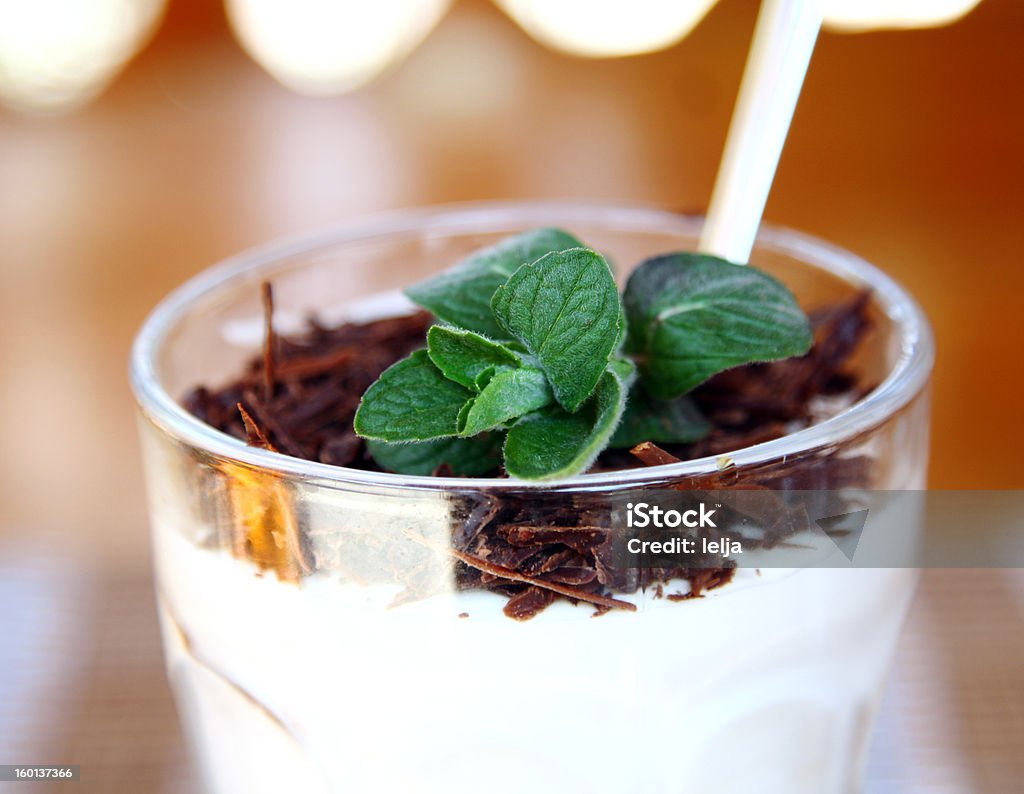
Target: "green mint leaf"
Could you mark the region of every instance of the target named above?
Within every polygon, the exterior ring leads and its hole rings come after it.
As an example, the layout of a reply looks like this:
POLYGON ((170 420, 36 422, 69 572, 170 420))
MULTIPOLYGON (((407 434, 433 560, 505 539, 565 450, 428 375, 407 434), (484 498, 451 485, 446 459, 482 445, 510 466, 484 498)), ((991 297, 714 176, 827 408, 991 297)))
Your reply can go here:
POLYGON ((473 407, 475 400, 471 398, 460 410, 457 416, 456 427, 457 432, 461 435, 470 435, 468 434, 463 434, 462 429, 466 426, 468 414, 473 407))
POLYGON ((689 443, 703 438, 710 430, 710 425, 690 397, 683 396, 667 400, 659 400, 649 396, 641 386, 631 390, 622 419, 609 445, 614 448, 630 448, 645 441, 657 443, 689 443))
POLYGON ((390 443, 371 440, 367 441, 367 447, 374 460, 384 468, 397 473, 415 475, 431 475, 443 464, 447 464, 455 476, 481 476, 496 472, 499 466, 502 437, 497 433, 475 438, 448 438, 422 442, 402 443, 390 443))
POLYGON ((499 367, 519 367, 519 357, 506 347, 474 332, 433 325, 427 332, 428 354, 435 365, 448 378, 470 389, 479 390, 499 367))
POLYGON ((545 407, 553 401, 552 393, 544 373, 536 369, 524 368, 504 370, 495 374, 479 395, 459 417, 458 424, 460 435, 473 436, 490 429, 501 427, 508 422, 545 407))
POLYGON ((503 240, 494 245, 475 252, 451 269, 429 280, 409 287, 405 291, 409 298, 445 322, 495 338, 501 338, 502 332, 492 313, 491 299, 496 289, 508 279, 521 265, 534 261, 547 253, 582 246, 581 242, 567 232, 552 228, 542 228, 521 233, 503 240))
POLYGON ((394 442, 427 440, 457 435, 457 417, 465 404, 474 396, 472 392, 455 382, 446 378, 430 359, 426 350, 419 350, 385 370, 377 381, 364 394, 354 419, 354 428, 357 434, 365 438, 394 442))
POLYGON ((589 249, 575 248, 547 254, 534 262, 522 266, 493 294, 492 305, 495 317, 506 331, 521 342, 538 361, 559 403, 570 412, 576 411, 594 391, 616 346, 624 320, 622 308, 615 282, 603 257, 589 249))
POLYGON ((607 444, 615 429, 623 411, 626 393, 622 383, 613 372, 605 372, 594 394, 576 413, 570 413, 557 406, 552 406, 535 417, 529 417, 509 430, 505 441, 504 454, 506 469, 511 476, 532 480, 571 476, 586 470, 607 444))
POLYGON ((803 354, 811 347, 812 337, 808 323, 791 292, 776 279, 750 266, 739 266, 716 257, 692 253, 675 253, 652 258, 641 264, 628 281, 623 298, 629 322, 628 350, 640 357, 643 381, 651 395, 665 399, 683 394, 718 372, 747 363, 768 361, 803 354))
POLYGON ((636 368, 633 362, 628 359, 619 357, 615 357, 608 363, 608 369, 619 378, 624 387, 627 391, 633 383, 636 375, 636 368))

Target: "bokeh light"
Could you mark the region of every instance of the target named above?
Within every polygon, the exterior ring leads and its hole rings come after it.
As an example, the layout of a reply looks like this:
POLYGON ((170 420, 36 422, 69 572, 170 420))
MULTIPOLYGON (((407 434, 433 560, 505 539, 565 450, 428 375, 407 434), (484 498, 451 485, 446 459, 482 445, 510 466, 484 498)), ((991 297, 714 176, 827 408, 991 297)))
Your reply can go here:
POLYGON ((823 0, 826 26, 834 30, 854 32, 892 28, 912 28, 933 27, 948 24, 956 21, 976 7, 981 0, 823 0))
POLYGON ((114 78, 122 66, 143 46, 162 15, 166 0, 0 0, 0 101, 13 108, 33 112, 53 112, 74 108, 90 100, 114 78))
POLYGON ((248 0, 227 0, 227 8, 232 28, 248 53, 281 83, 300 93, 319 95, 342 93, 360 86, 403 58, 421 42, 443 16, 450 4, 449 0, 248 0))
POLYGON ((663 49, 681 40, 698 24, 717 0, 566 0, 495 0, 520 26, 536 39, 547 46, 576 55, 588 57, 626 56, 663 49))
MULTIPOLYGON (((357 89, 403 59, 422 42, 448 10, 451 0, 224 0, 234 34, 252 57, 283 85, 303 94, 330 95, 357 89)), ((105 89, 123 65, 143 46, 161 18, 166 0, 0 0, 0 104, 31 112, 57 112, 81 106, 105 89)), ((685 37, 716 3, 711 0, 493 0, 523 29, 544 46, 577 56, 597 58, 634 55, 670 47, 685 37)), ((853 32, 892 28, 930 27, 952 23, 972 10, 981 0, 822 0, 826 28, 853 32)))

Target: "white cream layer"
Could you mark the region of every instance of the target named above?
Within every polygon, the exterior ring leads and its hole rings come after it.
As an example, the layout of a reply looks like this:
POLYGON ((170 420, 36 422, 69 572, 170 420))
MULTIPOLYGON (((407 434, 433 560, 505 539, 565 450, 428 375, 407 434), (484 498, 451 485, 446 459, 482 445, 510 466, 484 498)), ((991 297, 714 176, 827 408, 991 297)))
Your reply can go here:
POLYGON ((503 597, 483 592, 452 594, 390 608, 396 587, 343 584, 323 573, 296 586, 256 572, 250 564, 194 545, 173 528, 157 528, 157 558, 169 669, 214 794, 275 792, 560 792, 752 792, 763 794, 822 794, 857 791, 856 776, 884 673, 916 576, 912 571, 815 569, 740 573, 739 580, 698 600, 677 603, 638 594, 636 613, 616 612, 592 619, 593 608, 559 602, 523 624, 502 615, 503 597))

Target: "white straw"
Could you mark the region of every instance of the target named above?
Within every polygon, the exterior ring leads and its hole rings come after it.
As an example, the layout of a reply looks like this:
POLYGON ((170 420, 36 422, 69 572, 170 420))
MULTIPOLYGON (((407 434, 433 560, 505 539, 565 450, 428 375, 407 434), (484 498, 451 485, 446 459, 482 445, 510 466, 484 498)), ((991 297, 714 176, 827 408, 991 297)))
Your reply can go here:
POLYGON ((822 19, 818 0, 763 0, 708 212, 700 243, 700 250, 739 263, 745 263, 749 257, 822 19))

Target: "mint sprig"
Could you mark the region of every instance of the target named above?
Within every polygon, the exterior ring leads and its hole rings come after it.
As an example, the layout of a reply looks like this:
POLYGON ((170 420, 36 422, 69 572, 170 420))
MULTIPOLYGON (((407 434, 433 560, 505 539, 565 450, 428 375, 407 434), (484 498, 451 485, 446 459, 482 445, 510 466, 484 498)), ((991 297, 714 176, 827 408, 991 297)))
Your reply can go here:
POLYGON ((774 360, 802 354, 811 348, 812 338, 808 322, 789 289, 771 276, 752 267, 741 267, 716 257, 692 253, 674 253, 649 259, 629 277, 623 298, 629 320, 628 351, 638 357, 646 388, 655 397, 666 399, 682 395, 720 371, 748 363, 774 360))
POLYGON ((586 470, 606 446, 629 447, 646 440, 662 443, 694 442, 711 428, 685 393, 717 372, 743 364, 803 354, 812 342, 808 321, 790 292, 778 281, 756 269, 693 253, 668 254, 642 262, 630 278, 621 300, 605 258, 560 229, 540 229, 517 235, 471 256, 451 270, 406 291, 410 297, 446 323, 429 329, 426 347, 390 367, 365 393, 353 423, 379 464, 395 472, 428 475, 445 463, 454 474, 474 476, 496 471, 499 445, 506 472, 522 479, 564 478, 586 470))
POLYGON ((577 413, 571 413, 558 406, 515 425, 508 432, 503 451, 506 470, 512 476, 524 479, 547 479, 574 475, 587 469, 606 446, 618 423, 625 405, 626 397, 626 385, 611 371, 605 371, 595 391, 577 413))
POLYGON ((431 312, 442 321, 498 339, 502 332, 491 310, 491 299, 495 291, 523 264, 533 262, 546 253, 582 246, 582 242, 560 229, 542 228, 515 235, 474 253, 451 269, 429 280, 409 287, 405 291, 410 299, 431 312))
POLYGON ((380 441, 368 440, 367 447, 373 458, 386 469, 407 474, 429 476, 445 465, 456 476, 483 476, 494 472, 501 463, 502 438, 496 434, 485 434, 474 438, 447 438, 415 443, 389 443, 380 441))
POLYGON ((384 441, 422 441, 458 435, 457 423, 460 412, 473 397, 473 393, 455 381, 447 379, 431 360, 426 350, 419 350, 388 368, 363 396, 354 418, 354 428, 357 434, 368 439, 384 441))
POLYGON ((686 395, 667 400, 660 400, 649 395, 641 384, 631 392, 622 420, 609 444, 616 448, 630 448, 645 441, 649 441, 659 444, 689 443, 702 439, 712 428, 691 398, 686 395))
POLYGON ((499 369, 520 367, 520 357, 508 348, 474 332, 442 326, 433 326, 427 332, 428 356, 444 376, 470 389, 481 390, 499 369))
POLYGON ((478 396, 472 400, 459 418, 459 434, 465 436, 473 436, 487 430, 503 428, 505 424, 544 408, 553 402, 553 396, 547 379, 541 370, 529 367, 502 371, 489 380, 478 396))
POLYGON ((594 391, 618 342, 624 322, 623 311, 617 288, 607 263, 601 255, 583 247, 547 253, 535 261, 521 266, 494 294, 491 302, 493 313, 508 336, 518 340, 535 357, 550 383, 556 399, 568 412, 575 412, 594 391))

